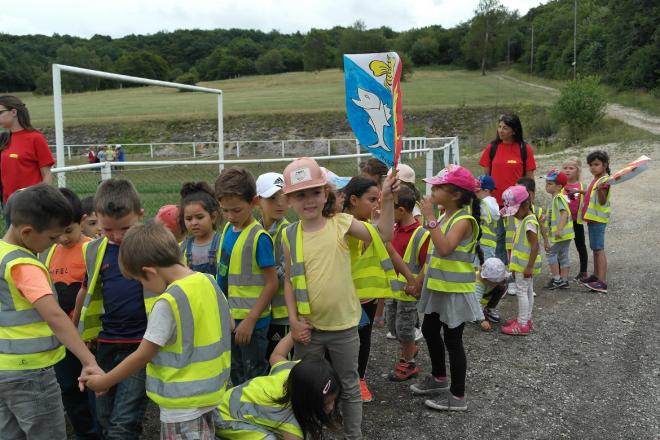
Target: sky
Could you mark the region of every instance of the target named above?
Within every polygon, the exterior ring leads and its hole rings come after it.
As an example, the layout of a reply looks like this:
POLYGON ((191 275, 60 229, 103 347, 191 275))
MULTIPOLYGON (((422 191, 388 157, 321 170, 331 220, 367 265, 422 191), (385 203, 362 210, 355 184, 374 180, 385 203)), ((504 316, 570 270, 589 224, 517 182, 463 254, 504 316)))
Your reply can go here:
MULTIPOLYGON (((327 29, 336 26, 349 26, 359 19, 363 21, 367 28, 386 26, 399 31, 436 24, 449 28, 473 17, 478 0, 382 0, 378 1, 334 0, 114 0, 107 1, 87 0, 22 0, 9 3, 11 7, 0 7, 0 32, 14 35, 37 34, 51 35, 55 33, 73 35, 88 38, 96 34, 107 35, 117 38, 130 34, 149 34, 180 29, 206 29, 227 28, 258 29, 264 31, 278 30, 282 33, 305 32, 312 28, 327 29)), ((531 8, 548 0, 500 0, 503 5, 511 10, 518 10, 522 16, 531 8)))

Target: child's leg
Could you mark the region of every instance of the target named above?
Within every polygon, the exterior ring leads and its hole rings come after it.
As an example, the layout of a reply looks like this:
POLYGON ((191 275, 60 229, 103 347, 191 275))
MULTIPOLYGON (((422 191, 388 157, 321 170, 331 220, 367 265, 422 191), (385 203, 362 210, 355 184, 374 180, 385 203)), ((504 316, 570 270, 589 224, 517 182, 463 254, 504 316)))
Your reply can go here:
POLYGON ((570 247, 570 240, 559 242, 560 245, 558 251, 558 259, 560 270, 560 275, 562 279, 568 281, 570 266, 570 259, 569 255, 570 247))
POLYGON ((377 301, 371 301, 361 305, 366 314, 370 323, 358 329, 359 337, 359 345, 358 368, 359 376, 362 380, 365 376, 369 359, 371 342, 371 335, 373 327, 374 318, 376 314, 378 303, 377 301))
POLYGON ((397 301, 393 299, 389 298, 385 300, 385 315, 387 328, 389 333, 396 337, 397 333, 396 332, 396 327, 397 305, 397 301))
POLYGON ((490 291, 489 299, 486 307, 489 309, 495 309, 498 305, 502 297, 503 297, 507 289, 505 284, 499 284, 490 291))
POLYGON ((161 422, 161 431, 160 440, 213 440, 215 437, 213 417, 213 411, 210 411, 195 419, 189 421, 168 423, 161 422))
POLYGON ((340 331, 324 332, 318 331, 318 336, 327 348, 333 367, 337 373, 342 384, 342 389, 340 397, 340 407, 343 418, 343 433, 345 439, 362 439, 361 429, 362 415, 362 400, 357 369, 357 363, 359 348, 359 339, 356 327, 340 331))
POLYGON ((605 232, 606 224, 602 223, 588 223, 588 230, 590 243, 590 247, 594 254, 594 275, 600 280, 604 282, 606 281, 607 263, 606 255, 604 251, 605 239, 605 232))
POLYGON ((549 250, 546 254, 546 259, 549 265, 550 271, 553 279, 558 279, 560 276, 560 272, 558 258, 558 243, 552 244, 549 250))
MULTIPOLYGON (((530 307, 529 292, 531 288, 530 287, 527 280, 531 280, 532 278, 526 279, 522 273, 516 273, 516 294, 518 301, 518 314, 517 318, 520 324, 526 324, 528 319, 530 307)), ((533 294, 531 296, 533 299, 533 294)))
POLYGON ((450 392, 456 397, 463 397, 465 393, 465 383, 467 364, 465 352, 462 339, 464 324, 452 329, 449 328, 446 324, 442 323, 444 339, 449 357, 451 380, 450 392))
MULTIPOLYGON (((268 345, 268 340, 267 338, 268 326, 260 329, 254 329, 250 343, 244 346, 240 346, 232 347, 232 358, 235 352, 240 359, 242 370, 237 371, 237 375, 241 375, 242 383, 255 377, 261 376, 266 374, 268 370, 268 363, 265 357, 268 345)), ((241 383, 237 383, 233 385, 238 385, 241 383)))
POLYGON ((606 283, 607 269, 607 260, 605 250, 594 251, 594 275, 600 280, 606 283))
POLYGON ((231 339, 231 360, 230 377, 232 386, 237 386, 243 383, 245 380, 244 366, 240 348, 235 342, 234 338, 234 334, 232 332, 231 339))
POLYGON ((417 303, 413 301, 409 302, 403 301, 396 301, 397 305, 396 322, 396 333, 401 346, 401 357, 408 362, 413 362, 417 351, 417 347, 415 341, 415 325, 417 314, 417 303))
POLYGON ((445 358, 445 348, 441 333, 442 324, 437 313, 432 313, 430 314, 425 314, 422 326, 422 332, 426 341, 432 365, 432 375, 437 378, 444 378, 447 376, 445 358))
POLYGON ((573 224, 575 235, 574 241, 579 257, 579 270, 581 274, 587 273, 588 268, 588 254, 585 239, 584 227, 583 224, 579 224, 574 220, 573 224))
POLYGON ((78 377, 80 376, 82 367, 80 361, 67 349, 65 357, 53 367, 61 390, 61 395, 67 417, 74 429, 77 438, 91 439, 96 438, 100 438, 93 413, 94 398, 92 392, 88 390, 81 392, 78 385, 78 377))
POLYGON ((533 277, 532 277, 524 279, 524 280, 527 284, 527 289, 528 309, 526 321, 532 319, 532 314, 534 302, 533 281, 533 277))
POLYGON ((64 418, 64 411, 60 395, 60 389, 53 368, 21 371, 0 371, 0 438, 7 439, 45 439, 66 440, 67 436, 64 418))

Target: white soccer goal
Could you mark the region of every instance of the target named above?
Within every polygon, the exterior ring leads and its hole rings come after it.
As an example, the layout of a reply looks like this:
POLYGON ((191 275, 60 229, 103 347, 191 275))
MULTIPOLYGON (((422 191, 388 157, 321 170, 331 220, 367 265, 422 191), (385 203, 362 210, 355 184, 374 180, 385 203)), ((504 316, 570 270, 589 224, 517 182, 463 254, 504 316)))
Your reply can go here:
MULTIPOLYGON (((56 147, 56 164, 57 168, 61 168, 65 166, 65 148, 63 124, 61 71, 82 75, 96 77, 105 79, 178 89, 205 93, 216 94, 217 98, 218 140, 218 160, 223 161, 224 157, 223 114, 223 94, 222 90, 218 89, 195 86, 184 84, 150 79, 94 70, 59 64, 52 64, 53 82, 54 120, 55 125, 56 147)), ((58 173, 58 187, 66 187, 66 177, 65 173, 58 173)), ((221 161, 219 167, 223 167, 221 161)))

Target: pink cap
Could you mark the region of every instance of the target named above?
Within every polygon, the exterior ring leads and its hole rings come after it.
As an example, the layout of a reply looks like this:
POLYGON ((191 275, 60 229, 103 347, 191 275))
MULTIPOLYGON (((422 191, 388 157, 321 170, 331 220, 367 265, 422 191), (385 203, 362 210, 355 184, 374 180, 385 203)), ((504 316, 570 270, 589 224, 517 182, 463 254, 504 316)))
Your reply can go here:
POLYGON ((479 180, 475 178, 471 172, 467 169, 457 165, 451 164, 442 170, 435 176, 423 179, 427 183, 433 185, 452 184, 468 191, 477 191, 480 187, 479 180))
POLYGON ((157 222, 162 224, 172 232, 176 234, 180 232, 179 219, 179 210, 178 206, 174 205, 163 205, 159 210, 154 220, 157 222))
POLYGON ((327 179, 321 168, 315 160, 307 157, 302 157, 291 162, 285 169, 283 173, 284 179, 284 194, 288 194, 302 190, 327 185, 327 179))
POLYGON ((524 186, 520 185, 515 185, 508 188, 503 192, 502 197, 503 202, 504 206, 500 211, 502 216, 511 216, 515 214, 518 210, 521 204, 529 198, 529 194, 524 186))

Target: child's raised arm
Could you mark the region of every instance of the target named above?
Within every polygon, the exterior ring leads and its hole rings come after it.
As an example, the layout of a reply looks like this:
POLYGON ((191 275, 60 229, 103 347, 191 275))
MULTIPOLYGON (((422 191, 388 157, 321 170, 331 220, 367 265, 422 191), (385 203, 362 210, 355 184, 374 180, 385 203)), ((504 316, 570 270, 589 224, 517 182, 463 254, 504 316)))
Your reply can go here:
MULTIPOLYGON (((384 179, 381 196, 381 208, 377 226, 380 236, 384 243, 390 242, 392 238, 394 225, 394 213, 393 194, 398 192, 399 183, 396 177, 396 172, 393 172, 384 179)), ((364 242, 364 247, 367 248, 371 242, 371 236, 369 232, 362 222, 354 219, 353 220, 346 234, 364 242)))
POLYGON ((291 333, 289 333, 277 344, 272 353, 269 359, 270 366, 273 366, 279 362, 286 361, 288 360, 288 356, 294 346, 293 338, 291 333))

